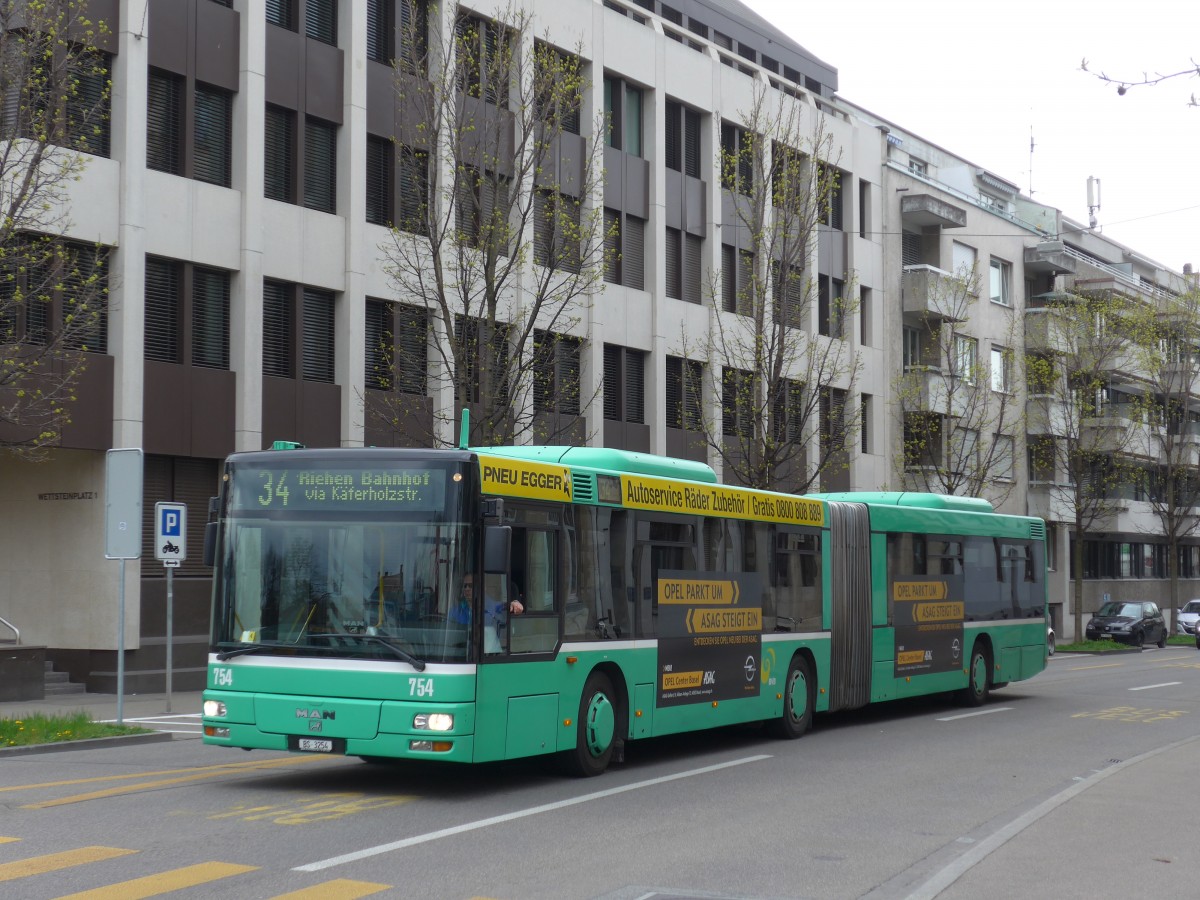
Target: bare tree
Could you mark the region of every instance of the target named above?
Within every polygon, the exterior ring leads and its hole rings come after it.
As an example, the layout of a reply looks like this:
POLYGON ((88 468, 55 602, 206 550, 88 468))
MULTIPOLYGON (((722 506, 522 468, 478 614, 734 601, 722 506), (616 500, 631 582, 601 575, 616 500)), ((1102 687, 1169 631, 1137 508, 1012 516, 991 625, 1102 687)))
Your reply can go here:
POLYGON ((109 80, 107 59, 94 48, 97 37, 107 32, 106 25, 86 19, 86 0, 0 0, 0 273, 0 446, 19 456, 36 459, 59 441, 63 427, 69 423, 75 390, 87 362, 86 350, 104 350, 101 345, 107 298, 101 250, 65 239, 69 225, 69 188, 86 166, 87 152, 107 152, 104 122, 108 116, 109 80))
POLYGON ((472 441, 489 445, 522 441, 584 440, 581 412, 590 402, 579 373, 584 342, 575 335, 602 277, 605 251, 603 207, 599 203, 605 129, 602 115, 581 129, 588 83, 579 55, 535 39, 530 12, 511 8, 496 22, 456 6, 449 17, 431 19, 428 40, 414 16, 395 64, 398 107, 406 112, 402 131, 394 142, 399 188, 390 244, 383 248, 395 295, 419 313, 413 324, 430 329, 427 340, 393 341, 385 334, 384 379, 424 366, 425 353, 433 355, 427 388, 435 399, 430 417, 411 416, 404 402, 385 402, 382 413, 392 427, 418 432, 420 442, 436 444, 454 440, 453 423, 464 408, 472 410, 472 441))
POLYGON ((981 352, 979 335, 973 334, 972 316, 979 302, 978 275, 976 263, 949 274, 926 268, 905 273, 906 279, 923 281, 922 285, 906 284, 906 290, 919 289, 927 292, 929 313, 915 330, 920 343, 918 361, 909 363, 894 388, 903 452, 896 458, 897 478, 911 489, 943 494, 986 497, 994 503, 1004 503, 1016 484, 1014 474, 1023 417, 1017 391, 1022 382, 1021 358, 1015 349, 1024 343, 1015 330, 1019 317, 1012 317, 1000 351, 992 353, 990 340, 981 352))
POLYGON ((1128 404, 1114 403, 1113 376, 1136 369, 1138 355, 1132 351, 1136 332, 1134 306, 1122 296, 1108 293, 1080 294, 1062 292, 1043 295, 1027 317, 1027 387, 1030 397, 1028 423, 1032 490, 1045 490, 1049 508, 1046 517, 1068 522, 1072 537, 1074 641, 1083 641, 1084 585, 1084 548, 1087 535, 1107 525, 1120 508, 1119 488, 1132 476, 1129 452, 1136 449, 1135 410, 1128 404))
POLYGON ((1150 388, 1139 399, 1149 430, 1153 469, 1147 496, 1167 545, 1171 608, 1171 631, 1175 630, 1180 601, 1180 556, 1184 540, 1200 532, 1200 407, 1196 399, 1200 389, 1200 289, 1194 286, 1182 293, 1161 296, 1157 305, 1144 314, 1147 318, 1139 357, 1150 388))
MULTIPOLYGON (((1108 76, 1104 71, 1092 72, 1086 58, 1081 61, 1080 70, 1093 75, 1100 80, 1108 84, 1114 85, 1119 96, 1124 96, 1133 88, 1153 86, 1163 82, 1178 78, 1191 77, 1200 77, 1200 65, 1191 59, 1190 65, 1177 71, 1165 73, 1155 72, 1142 72, 1140 77, 1122 78, 1115 78, 1108 76)), ((1190 97, 1188 102, 1188 106, 1200 106, 1194 92, 1190 97)))
POLYGON ((840 228, 842 195, 833 138, 826 132, 822 113, 794 97, 758 84, 750 107, 739 115, 742 124, 723 123, 720 165, 724 191, 721 267, 709 277, 708 293, 714 309, 711 328, 702 336, 683 335, 682 355, 708 359, 707 376, 720 408, 719 417, 705 416, 693 423, 722 465, 727 480, 758 488, 805 492, 839 469, 846 469, 859 425, 857 416, 849 413, 862 363, 846 339, 847 321, 856 309, 853 280, 847 273, 819 274, 819 246, 832 227, 840 228))

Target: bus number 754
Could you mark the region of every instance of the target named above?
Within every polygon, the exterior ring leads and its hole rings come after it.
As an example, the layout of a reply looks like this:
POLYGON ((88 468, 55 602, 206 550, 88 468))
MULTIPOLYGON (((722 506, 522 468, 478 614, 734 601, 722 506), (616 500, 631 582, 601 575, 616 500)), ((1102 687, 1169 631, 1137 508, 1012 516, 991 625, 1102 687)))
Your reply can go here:
POLYGON ((425 697, 432 697, 434 694, 434 678, 426 678, 410 677, 409 682, 410 696, 425 697))

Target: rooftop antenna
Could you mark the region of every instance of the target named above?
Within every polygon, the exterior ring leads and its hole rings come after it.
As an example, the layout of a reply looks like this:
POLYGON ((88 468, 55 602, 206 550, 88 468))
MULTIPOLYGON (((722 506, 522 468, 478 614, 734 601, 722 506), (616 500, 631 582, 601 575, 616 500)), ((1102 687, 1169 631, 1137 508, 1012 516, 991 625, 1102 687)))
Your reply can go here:
POLYGON ((1030 152, 1029 175, 1029 196, 1033 198, 1034 190, 1032 186, 1033 164, 1033 158, 1035 146, 1033 130, 1033 126, 1031 122, 1030 131, 1030 152))
POLYGON ((1089 210, 1089 230, 1095 230, 1099 224, 1095 213, 1100 209, 1101 203, 1100 191, 1101 185, 1100 179, 1089 175, 1087 182, 1087 202, 1089 210))

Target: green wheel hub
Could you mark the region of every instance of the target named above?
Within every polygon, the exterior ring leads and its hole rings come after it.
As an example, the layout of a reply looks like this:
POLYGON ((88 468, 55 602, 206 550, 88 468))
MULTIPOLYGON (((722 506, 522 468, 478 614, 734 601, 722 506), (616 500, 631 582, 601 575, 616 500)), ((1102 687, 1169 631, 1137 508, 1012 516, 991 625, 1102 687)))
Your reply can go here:
POLYGON ((584 727, 584 739, 589 752, 596 757, 601 756, 611 745, 614 737, 616 716, 614 707, 609 697, 601 691, 592 696, 587 706, 584 727))

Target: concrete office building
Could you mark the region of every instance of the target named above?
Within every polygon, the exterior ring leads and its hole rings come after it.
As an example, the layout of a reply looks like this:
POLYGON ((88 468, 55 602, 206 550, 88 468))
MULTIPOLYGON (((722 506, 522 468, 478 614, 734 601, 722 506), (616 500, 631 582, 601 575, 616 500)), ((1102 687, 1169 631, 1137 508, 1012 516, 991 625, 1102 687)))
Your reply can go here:
MULTIPOLYGON (((0 614, 92 690, 115 689, 118 565, 104 558, 104 450, 137 446, 145 451, 143 559, 130 565, 126 589, 127 691, 162 689, 165 579, 150 545, 150 512, 160 499, 189 504, 189 558, 175 577, 176 686, 193 689, 203 682, 211 580, 199 557, 207 508, 224 455, 290 438, 314 447, 405 443, 406 435, 371 424, 379 324, 400 297, 384 268, 387 214, 399 196, 391 140, 404 138, 391 67, 400 22, 420 21, 431 6, 418 0, 92 0, 93 15, 111 23, 112 108, 107 154, 94 156, 73 192, 71 238, 111 246, 106 344, 91 361, 69 429, 44 463, 0 459, 0 614)), ((726 310, 700 286, 736 252, 719 153, 760 89, 791 99, 830 136, 840 186, 810 258, 810 271, 854 296, 854 311, 834 336, 862 365, 846 403, 861 425, 846 467, 821 479, 824 489, 916 488, 902 469, 904 416, 897 414, 896 385, 915 363, 905 330, 939 313, 929 285, 970 259, 993 291, 960 328, 983 364, 999 349, 1019 352, 1027 298, 1074 273, 1050 240, 1065 230, 1058 213, 1020 196, 1018 187, 837 98, 837 71, 734 0, 531 0, 536 36, 570 52, 578 47, 590 85, 581 105, 584 132, 602 112, 621 114, 621 139, 605 147, 606 188, 591 199, 620 223, 622 271, 608 273, 573 329, 588 406, 580 410, 584 439, 593 444, 704 458, 704 450, 676 427, 668 386, 683 360, 683 335, 706 335, 726 310), (618 388, 638 401, 604 404, 605 394, 618 388), (685 143, 684 166, 671 148, 685 143)), ((992 487, 1003 512, 1036 512, 1021 432, 1013 426, 1006 466, 992 487)), ((453 11, 444 9, 429 34, 451 33, 453 11)), ((434 391, 415 405, 453 404, 452 396, 434 391)), ((1066 553, 1065 532, 1050 525, 1059 560, 1066 553)), ((708 391, 703 401, 710 416, 720 416, 721 400, 708 391)), ((823 334, 815 303, 804 328, 823 334)), ((485 20, 500 8, 477 2, 471 9, 485 20)), ((1061 565, 1053 589, 1066 596, 1061 565)), ((1023 387, 1003 385, 1023 405, 1023 387)))

